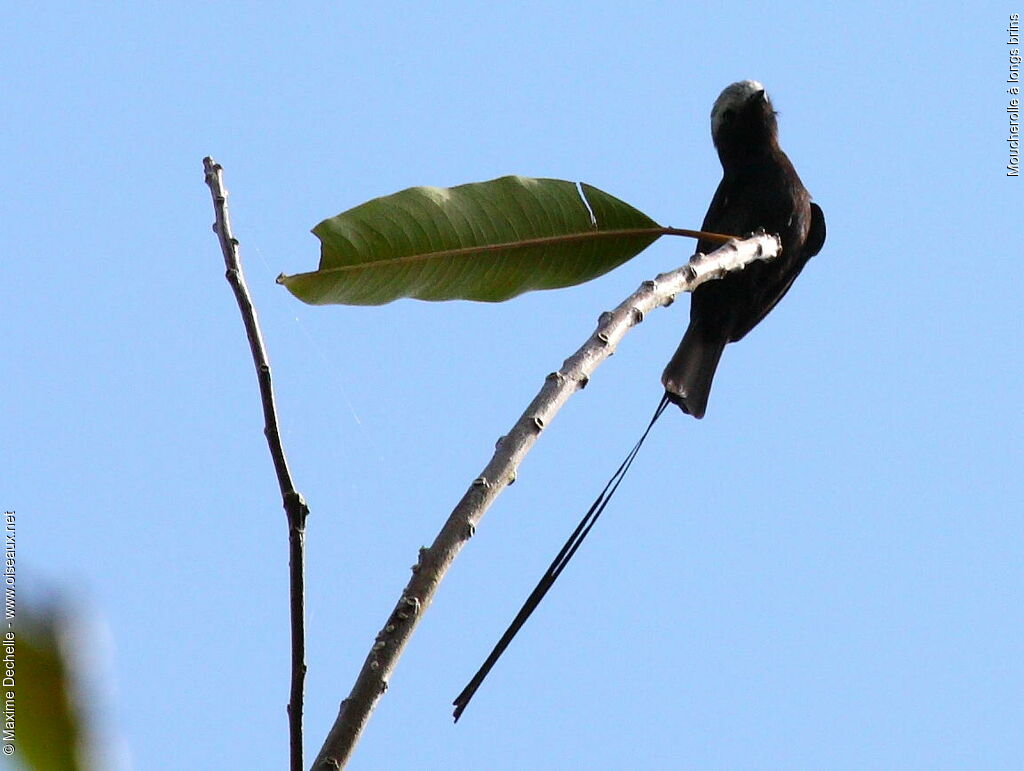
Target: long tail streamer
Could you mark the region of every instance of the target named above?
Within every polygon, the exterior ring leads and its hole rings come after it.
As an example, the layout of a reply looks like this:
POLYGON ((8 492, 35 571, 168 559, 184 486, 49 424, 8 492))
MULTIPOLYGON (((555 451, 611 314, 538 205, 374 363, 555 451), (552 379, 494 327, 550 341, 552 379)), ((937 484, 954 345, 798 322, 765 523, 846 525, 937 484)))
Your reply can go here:
POLYGON ((611 499, 651 430, 670 402, 667 393, 662 399, 645 431, 605 486, 559 552, 508 628, 499 640, 481 667, 454 701, 454 718, 456 722, 494 665, 546 594, 587 536, 611 499))

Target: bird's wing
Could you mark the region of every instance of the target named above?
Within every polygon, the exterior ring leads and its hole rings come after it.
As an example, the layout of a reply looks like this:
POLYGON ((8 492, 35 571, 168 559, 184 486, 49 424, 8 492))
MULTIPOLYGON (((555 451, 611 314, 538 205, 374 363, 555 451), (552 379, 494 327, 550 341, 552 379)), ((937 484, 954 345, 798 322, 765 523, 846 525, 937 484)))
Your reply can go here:
MULTIPOLYGON (((808 260, 820 252, 825 240, 826 230, 823 212, 819 206, 812 202, 809 207, 810 221, 802 252, 793 259, 793 255, 787 255, 791 260, 785 270, 773 280, 763 281, 764 277, 773 274, 767 263, 757 263, 748 267, 755 299, 746 306, 754 311, 751 315, 739 318, 730 338, 733 342, 740 340, 764 318, 786 294, 808 260)), ((787 260, 787 256, 784 252, 780 259, 787 260)))
MULTIPOLYGON (((731 208, 724 178, 719 185, 710 204, 702 224, 702 230, 741 237, 744 233, 739 231, 744 223, 737 222, 735 214, 737 207, 731 208)), ((707 254, 721 247, 723 244, 701 240, 697 246, 697 252, 707 254)))
POLYGON ((823 246, 826 238, 826 226, 823 211, 817 204, 812 202, 810 205, 811 213, 811 221, 805 245, 805 252, 808 258, 817 255, 823 246))
POLYGON ((786 294, 800 272, 801 268, 788 271, 777 280, 767 285, 761 284, 756 285, 756 300, 748 305, 748 309, 753 309, 754 313, 738 320, 732 331, 730 342, 735 342, 740 340, 764 318, 786 294))

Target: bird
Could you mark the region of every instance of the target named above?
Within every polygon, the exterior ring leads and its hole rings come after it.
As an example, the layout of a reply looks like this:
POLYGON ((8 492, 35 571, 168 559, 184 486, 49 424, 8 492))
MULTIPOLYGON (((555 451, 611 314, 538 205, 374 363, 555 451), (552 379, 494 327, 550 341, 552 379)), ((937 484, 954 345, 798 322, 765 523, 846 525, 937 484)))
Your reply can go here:
MULTIPOLYGON (((811 257, 819 253, 827 235, 822 209, 812 200, 791 162, 779 145, 777 115, 763 85, 755 80, 744 80, 728 85, 715 100, 711 113, 711 136, 724 172, 707 212, 701 230, 742 236, 759 230, 780 235, 782 253, 772 261, 752 263, 742 270, 700 285, 692 294, 689 326, 661 377, 668 399, 694 418, 704 417, 712 382, 726 344, 740 340, 778 304, 811 257)), ((717 247, 713 242, 700 240, 697 252, 708 253, 717 247)))

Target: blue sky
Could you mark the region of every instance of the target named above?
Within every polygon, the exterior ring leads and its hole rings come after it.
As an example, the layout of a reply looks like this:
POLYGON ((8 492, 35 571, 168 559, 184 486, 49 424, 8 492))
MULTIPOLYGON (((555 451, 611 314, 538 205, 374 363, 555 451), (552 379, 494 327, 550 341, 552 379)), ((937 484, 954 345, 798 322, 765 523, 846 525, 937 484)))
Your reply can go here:
POLYGON ((104 749, 115 768, 168 769, 285 767, 287 676, 286 528, 266 447, 252 365, 216 243, 200 159, 209 153, 224 165, 236 231, 274 367, 284 438, 298 486, 309 500, 307 755, 312 759, 412 564, 543 380, 589 335, 597 318, 647 278, 685 261, 693 242, 666 238, 620 269, 583 287, 528 295, 501 305, 401 301, 379 308, 305 308, 274 283, 276 274, 312 269, 318 256, 312 225, 361 201, 417 184, 450 185, 514 173, 587 181, 672 226, 698 227, 720 176, 707 125, 711 102, 726 83, 750 77, 765 83, 780 113, 781 141, 828 218, 829 240, 783 302, 755 332, 726 351, 703 422, 672 412, 660 422, 599 526, 454 728, 449 707, 586 507, 643 428, 661 393, 659 375, 685 327, 687 300, 649 316, 551 425, 452 569, 413 640, 349 768, 1016 769, 1024 752, 1021 622, 1021 181, 1005 177, 1009 6, 699 3, 595 3, 57 4, 9 7, 0 36, 5 113, 0 129, 3 334, 2 505, 19 513, 21 585, 38 597, 57 592, 87 622, 104 749))

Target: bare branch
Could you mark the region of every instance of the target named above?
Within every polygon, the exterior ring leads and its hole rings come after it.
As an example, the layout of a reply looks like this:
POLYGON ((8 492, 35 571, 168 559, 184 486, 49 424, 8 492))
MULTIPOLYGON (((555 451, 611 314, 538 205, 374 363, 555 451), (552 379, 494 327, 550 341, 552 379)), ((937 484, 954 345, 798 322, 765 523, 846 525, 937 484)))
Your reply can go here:
POLYGON ((760 235, 741 241, 731 241, 708 256, 697 255, 685 266, 646 282, 612 312, 602 313, 596 330, 578 351, 568 358, 559 371, 548 375, 542 388, 506 436, 501 438, 489 463, 467 489, 430 547, 421 550, 410 580, 382 630, 378 634, 348 698, 341 703, 339 714, 312 768, 319 770, 340 769, 346 764, 372 712, 387 686, 401 653, 455 557, 475 531, 478 522, 502 490, 515 479, 516 470, 541 433, 572 394, 585 386, 596 367, 614 351, 621 338, 653 309, 671 303, 675 296, 759 259, 773 259, 781 249, 776 236, 760 235))
POLYGON ((287 518, 289 542, 290 608, 292 653, 290 695, 288 707, 291 771, 301 771, 303 767, 302 749, 303 690, 306 667, 304 660, 304 532, 308 508, 302 496, 294 487, 281 441, 275 404, 270 367, 256 313, 242 269, 237 240, 233 237, 227 205, 227 192, 223 184, 222 167, 207 156, 204 160, 205 180, 212 194, 215 217, 213 228, 219 239, 226 266, 226 277, 234 293, 242 316, 258 379, 265 423, 264 431, 274 465, 287 518))

